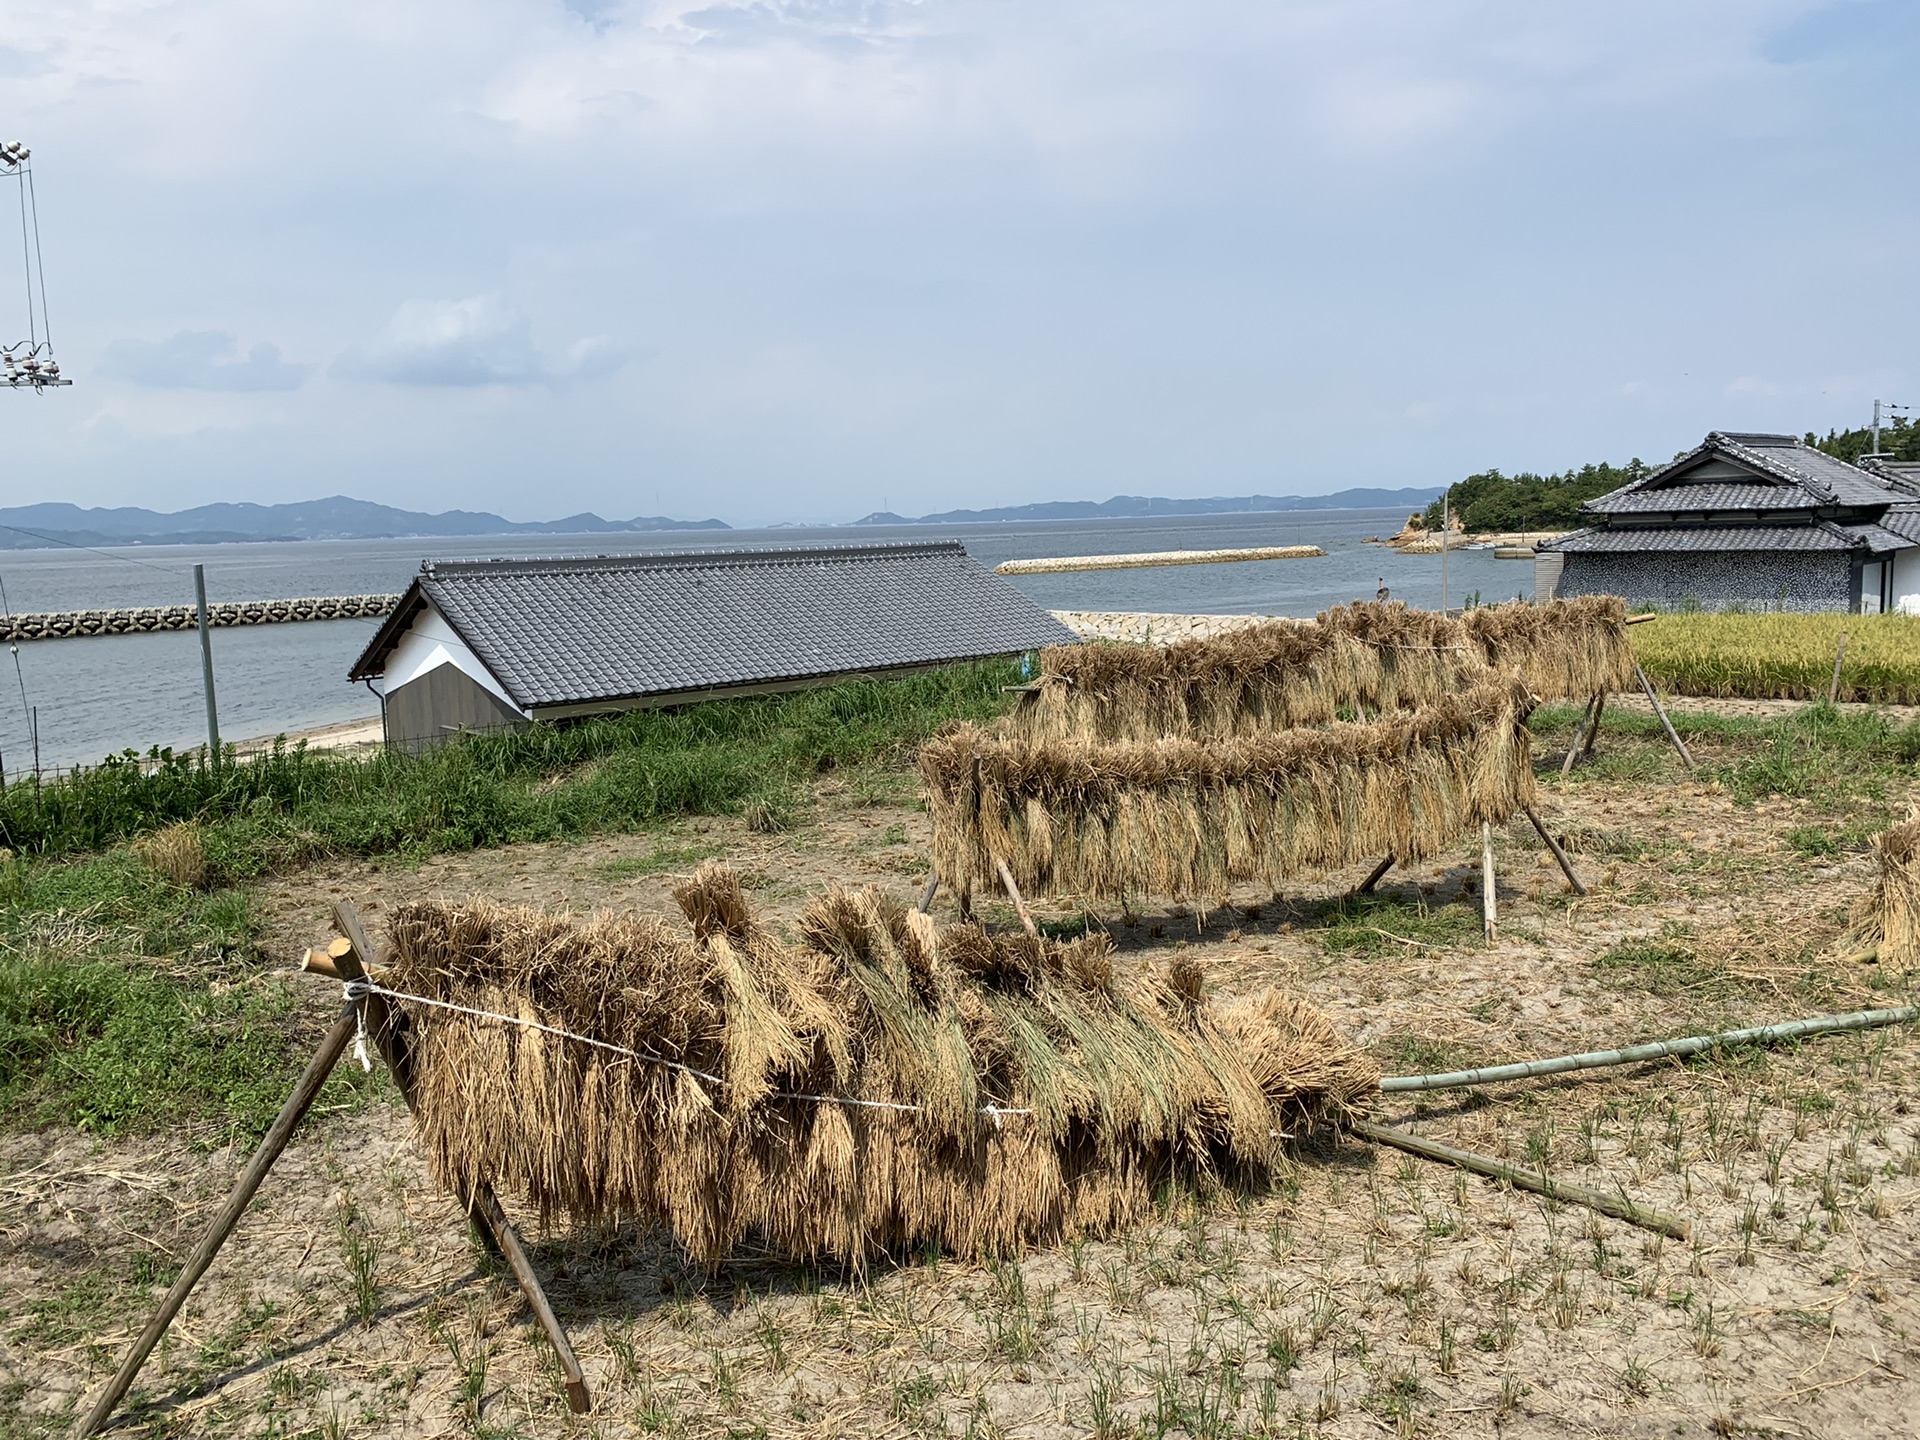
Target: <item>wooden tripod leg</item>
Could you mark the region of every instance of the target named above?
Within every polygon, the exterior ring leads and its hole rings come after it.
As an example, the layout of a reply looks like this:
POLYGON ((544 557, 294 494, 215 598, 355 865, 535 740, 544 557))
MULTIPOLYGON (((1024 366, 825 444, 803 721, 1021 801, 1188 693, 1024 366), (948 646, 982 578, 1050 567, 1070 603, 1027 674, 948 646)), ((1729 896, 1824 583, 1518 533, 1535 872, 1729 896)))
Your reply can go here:
POLYGON ((74 1435, 82 1438, 96 1432, 125 1397, 138 1372, 224 1244, 258 1188, 306 1114, 339 1059, 357 1033, 356 1005, 349 1003, 330 1030, 235 1185, 228 1200, 182 1268, 179 1275, 105 1391, 77 1426, 74 1435))
POLYGON ((1668 738, 1679 754, 1690 772, 1697 768, 1695 761, 1674 728, 1667 714, 1643 669, 1636 663, 1636 675, 1643 691, 1646 695, 1668 738))
POLYGON ((1590 892, 1575 872, 1561 845, 1551 836, 1533 807, 1527 806, 1525 812, 1537 833, 1557 861, 1574 893, 1584 896, 1590 892))
MULTIPOLYGON (((566 1334, 545 1295, 519 1237, 489 1184, 483 1183, 470 1195, 456 1194, 463 1209, 492 1255, 508 1263, 559 1359, 570 1408, 576 1413, 587 1413, 591 1403, 581 1368, 566 1334)), ((418 1113, 410 1050, 402 1016, 396 1015, 380 995, 364 996, 368 1025, 410 1111, 418 1113)), ((346 954, 334 958, 344 980, 362 979, 374 955, 351 901, 342 901, 335 905, 335 925, 351 944, 346 954)))
POLYGON ((995 865, 1004 887, 1014 906, 1025 931, 1031 936, 1037 936, 1039 932, 1037 927, 1006 863, 1003 859, 995 857, 995 865))
POLYGON ((1356 895, 1371 894, 1379 882, 1395 863, 1395 859, 1391 854, 1379 862, 1366 878, 1352 893, 1356 895))
POLYGON ((1595 720, 1594 710, 1598 697, 1590 697, 1577 725, 1562 765, 1561 777, 1563 781, 1568 776, 1576 760, 1582 752, 1584 741, 1588 733, 1588 725, 1595 720))
POLYGON ((1496 877, 1492 845, 1492 835, 1490 822, 1482 821, 1482 862, 1483 924, 1485 937, 1490 943, 1497 938, 1497 914, 1496 877))
POLYGON ((924 914, 929 912, 939 886, 938 874, 929 878, 918 905, 919 912, 924 914))
POLYGON ((1581 753, 1583 758, 1590 758, 1593 754, 1607 698, 1606 692, 1602 691, 1597 696, 1591 725, 1588 729, 1581 753))
POLYGON ((498 1241, 529 1303, 554 1349, 560 1364, 570 1410, 577 1414, 587 1413, 591 1405, 582 1369, 565 1330, 554 1313, 518 1234, 502 1207, 490 1184, 483 1181, 475 1190, 474 1202, 498 1241))

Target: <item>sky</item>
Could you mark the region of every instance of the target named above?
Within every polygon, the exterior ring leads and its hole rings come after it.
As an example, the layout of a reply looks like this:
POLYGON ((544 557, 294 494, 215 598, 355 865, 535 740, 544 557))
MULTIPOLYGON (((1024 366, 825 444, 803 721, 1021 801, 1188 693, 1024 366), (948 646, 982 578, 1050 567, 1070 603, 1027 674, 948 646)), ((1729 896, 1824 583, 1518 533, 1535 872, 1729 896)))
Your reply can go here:
MULTIPOLYGON (((1712 429, 1802 431, 1865 424, 1875 397, 1919 406, 1920 4, 1912 0, 1626 0, 1557 4, 1415 0, 752 0, 408 0, 7 1, 0 41, 0 127, 31 148, 52 335, 69 390, 0 394, 0 503, 188 505, 347 494, 417 509, 490 509, 514 519, 658 514, 750 524, 1115 495, 1311 494, 1676 454, 1712 429)), ((0 261, 0 332, 26 334, 21 267, 0 261)))

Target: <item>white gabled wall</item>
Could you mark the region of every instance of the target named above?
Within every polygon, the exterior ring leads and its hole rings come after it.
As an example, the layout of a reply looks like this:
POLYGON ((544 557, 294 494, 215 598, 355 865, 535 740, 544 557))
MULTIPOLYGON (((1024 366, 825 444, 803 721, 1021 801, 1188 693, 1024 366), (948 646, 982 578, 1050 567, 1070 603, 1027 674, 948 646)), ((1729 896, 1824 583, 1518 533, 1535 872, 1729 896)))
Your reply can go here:
POLYGON ((384 696, 442 665, 452 664, 518 714, 526 715, 491 672, 429 603, 425 606, 387 658, 383 672, 373 686, 384 696))
POLYGON ((1920 614, 1920 546, 1895 551, 1890 561, 1893 566, 1892 607, 1895 612, 1903 614, 1920 614))

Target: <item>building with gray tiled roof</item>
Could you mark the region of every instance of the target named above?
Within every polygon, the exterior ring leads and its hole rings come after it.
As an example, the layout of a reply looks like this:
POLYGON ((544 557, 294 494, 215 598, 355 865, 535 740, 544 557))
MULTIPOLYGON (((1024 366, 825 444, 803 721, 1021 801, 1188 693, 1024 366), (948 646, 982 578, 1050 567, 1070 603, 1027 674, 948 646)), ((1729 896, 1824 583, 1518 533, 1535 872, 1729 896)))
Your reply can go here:
POLYGON ((1856 467, 1787 435, 1713 432, 1698 446, 1658 471, 1581 506, 1591 525, 1537 546, 1536 594, 1541 597, 1604 593, 1661 605, 1719 608, 1920 612, 1920 477, 1872 462, 1856 467))
POLYGON ((381 695, 388 744, 418 750, 459 732, 515 728, 536 721, 793 689, 846 677, 894 674, 960 660, 1010 654, 1076 640, 1071 630, 972 559, 957 542, 426 563, 349 674, 381 695))

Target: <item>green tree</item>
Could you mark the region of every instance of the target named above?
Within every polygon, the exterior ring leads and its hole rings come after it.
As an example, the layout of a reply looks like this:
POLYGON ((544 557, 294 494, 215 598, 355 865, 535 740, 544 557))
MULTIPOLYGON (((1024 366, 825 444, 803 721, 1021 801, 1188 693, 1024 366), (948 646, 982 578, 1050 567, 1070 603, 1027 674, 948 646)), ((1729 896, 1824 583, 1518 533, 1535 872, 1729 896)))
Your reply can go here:
MULTIPOLYGON (((1469 533, 1572 529, 1581 524, 1580 504, 1645 477, 1652 469, 1636 457, 1623 466, 1592 464, 1554 476, 1524 472, 1510 477, 1496 469, 1472 475, 1452 486, 1452 512, 1469 533)), ((1425 512, 1426 524, 1435 529, 1442 523, 1442 501, 1435 501, 1425 512)))
MULTIPOLYGON (((1849 463, 1854 463, 1873 450, 1873 439, 1871 427, 1863 427, 1844 431, 1829 430, 1825 439, 1817 438, 1814 432, 1806 432, 1805 443, 1849 463)), ((1920 425, 1903 418, 1897 418, 1882 426, 1880 436, 1880 451, 1900 460, 1920 460, 1920 425)))

